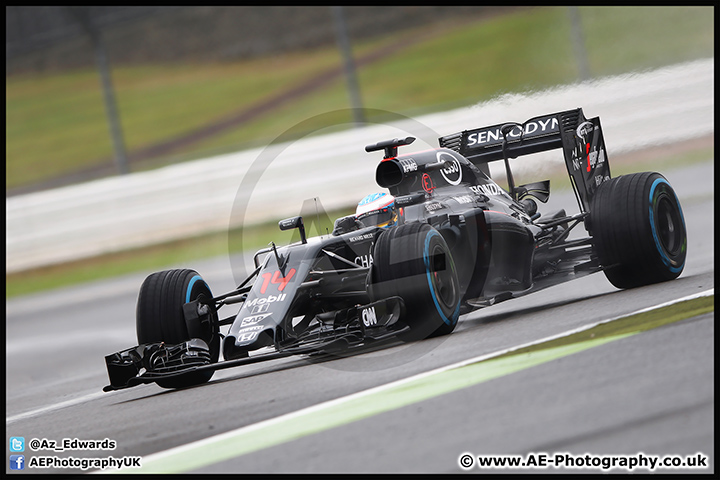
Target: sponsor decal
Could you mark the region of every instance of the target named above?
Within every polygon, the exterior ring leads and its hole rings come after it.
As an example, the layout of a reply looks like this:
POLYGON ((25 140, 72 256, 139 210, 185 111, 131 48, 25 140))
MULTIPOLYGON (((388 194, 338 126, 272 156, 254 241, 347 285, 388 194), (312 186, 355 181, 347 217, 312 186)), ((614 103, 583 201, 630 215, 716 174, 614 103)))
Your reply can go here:
POLYGON ((497 184, 493 183, 486 184, 480 185, 470 187, 471 191, 479 195, 496 196, 503 196, 504 192, 497 184))
POLYGON ((572 152, 572 159, 571 159, 573 167, 573 170, 578 171, 581 169, 580 162, 577 152, 574 149, 572 152))
POLYGON ((245 332, 247 333, 239 334, 237 338, 238 343, 239 342, 243 342, 241 343, 254 341, 257 337, 259 333, 260 332, 245 332))
POLYGON ((269 304, 257 304, 252 307, 250 313, 254 315, 257 314, 264 313, 262 312, 267 312, 269 308, 269 304))
MULTIPOLYGON (((270 313, 265 314, 255 315, 243 318, 240 326, 243 327, 256 324, 257 323, 261 321, 270 315, 270 313)), ((266 307, 267 309, 267 305, 263 305, 266 307)))
POLYGON ((595 180, 596 186, 598 186, 602 183, 610 179, 610 177, 606 175, 606 176, 597 175, 596 177, 595 175, 595 180))
POLYGON ((296 218, 292 218, 290 219, 286 219, 281 221, 280 224, 280 228, 283 230, 288 229, 294 227, 297 220, 296 218))
POLYGON ((373 258, 372 254, 367 254, 358 256, 354 259, 354 263, 355 263, 363 267, 368 267, 373 264, 373 258))
POLYGON ((260 333, 264 328, 263 326, 255 326, 253 327, 248 327, 241 329, 237 332, 236 337, 238 342, 247 342, 254 341, 260 333))
POLYGON ((452 198, 461 204, 466 204, 473 203, 475 200, 472 196, 468 195, 460 195, 462 196, 457 196, 452 198))
POLYGON ((425 205, 426 210, 429 212, 433 212, 441 209, 444 208, 444 205, 438 202, 433 202, 425 205))
MULTIPOLYGON (((521 135, 527 136, 540 135, 558 132, 558 122, 556 117, 551 117, 543 118, 532 121, 525 124, 524 129, 520 126, 517 126, 508 132, 508 140, 513 139, 519 139, 521 135)), ((503 142, 503 137, 500 126, 490 129, 486 129, 469 134, 467 138, 467 147, 488 145, 503 142)))
POLYGON ((350 237, 348 240, 353 243, 356 242, 371 239, 375 236, 369 232, 368 234, 366 234, 350 237))
POLYGON ((238 330, 238 334, 246 332, 258 332, 264 329, 266 327, 262 326, 250 326, 248 327, 242 328, 238 330))
POLYGON ((377 324, 377 317, 375 307, 370 307, 368 308, 363 308, 361 312, 361 316, 363 323, 367 327, 377 324))
POLYGON ((416 162, 411 158, 406 158, 404 159, 398 159, 399 162, 403 170, 404 175, 405 174, 417 171, 418 167, 416 162))
POLYGON ((427 173, 424 173, 422 177, 422 186, 425 191, 431 194, 434 189, 435 188, 431 178, 427 173))
POLYGON ((453 155, 447 152, 438 152, 436 156, 438 161, 448 165, 440 170, 442 177, 451 185, 458 185, 462 180, 462 169, 459 160, 453 155))
POLYGON ((588 152, 587 153, 588 163, 587 172, 589 172, 599 164, 605 163, 605 153, 603 149, 598 152, 597 150, 589 151, 590 147, 590 144, 587 144, 587 148, 588 152))
POLYGON ((264 273, 261 275, 264 280, 260 292, 261 294, 265 294, 270 283, 274 285, 278 285, 278 289, 281 293, 296 272, 296 271, 293 267, 286 276, 281 276, 280 270, 276 271, 272 274, 269 272, 264 273))
POLYGON ((288 294, 280 294, 276 296, 274 294, 267 297, 258 298, 254 298, 250 301, 246 301, 244 305, 245 307, 254 309, 255 306, 262 306, 266 308, 262 311, 267 311, 267 304, 277 302, 281 302, 285 300, 288 294))
POLYGON ((576 130, 576 135, 584 140, 585 140, 588 134, 594 130, 594 126, 592 122, 586 121, 579 125, 576 130))

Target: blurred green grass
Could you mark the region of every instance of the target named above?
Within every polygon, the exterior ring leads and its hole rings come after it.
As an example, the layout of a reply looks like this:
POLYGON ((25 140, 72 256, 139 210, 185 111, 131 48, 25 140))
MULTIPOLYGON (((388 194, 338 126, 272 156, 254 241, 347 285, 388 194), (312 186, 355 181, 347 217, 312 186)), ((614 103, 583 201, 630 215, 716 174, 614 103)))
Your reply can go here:
MULTIPOLYGON (((262 224, 244 229, 235 229, 227 232, 211 233, 151 246, 127 250, 96 257, 9 274, 6 274, 6 298, 92 281, 145 270, 156 271, 205 258, 247 252, 254 252, 268 246, 271 241, 280 247, 299 240, 299 235, 295 230, 280 231, 275 219, 262 224)), ((313 225, 306 228, 308 237, 327 233, 325 229, 332 230, 333 225, 313 225)), ((326 213, 332 222, 337 218, 354 213, 354 207, 326 213)))
MULTIPOLYGON (((415 40, 395 54, 360 69, 358 74, 365 107, 413 116, 476 103, 501 94, 539 89, 577 80, 578 70, 570 42, 570 25, 567 7, 546 7, 521 10, 482 21, 444 22, 425 29, 403 31, 353 45, 357 57, 400 41, 415 40)), ((339 65, 341 57, 334 48, 226 64, 133 66, 112 70, 127 149, 134 150, 183 135, 258 102, 339 65)), ((110 160, 112 152, 97 73, 91 69, 50 75, 6 77, 6 188, 25 185, 110 160)), ((580 7, 590 71, 594 77, 646 69, 714 55, 713 7, 580 7)), ((271 240, 281 245, 290 241, 289 233, 279 231, 275 220, 256 229, 244 231, 242 245, 236 244, 237 232, 213 234, 5 276, 7 297, 144 270, 156 270, 196 259, 262 248, 271 240)), ((261 116, 251 122, 198 143, 176 155, 144 164, 145 168, 266 144, 293 126, 312 117, 349 106, 344 80, 340 77, 327 86, 261 116)), ((679 162, 707 156, 707 149, 679 158, 679 162)), ((678 158, 665 158, 664 165, 677 164, 678 158)), ((332 219, 349 212, 331 212, 332 219)), ((348 118, 337 118, 338 123, 352 121, 348 118)), ((661 169, 656 158, 652 170, 661 169)))
MULTIPOLYGON (((446 21, 430 27, 393 33, 354 45, 357 57, 396 42, 408 41, 408 47, 360 69, 359 80, 364 107, 414 115, 480 102, 504 93, 538 89, 577 80, 577 67, 570 41, 570 25, 567 7, 528 8, 484 20, 457 22, 446 21)), ((129 152, 182 136, 285 91, 294 85, 340 65, 340 55, 334 47, 240 62, 116 67, 112 73, 126 147, 129 152)), ((11 189, 98 164, 111 164, 112 150, 97 72, 91 69, 55 74, 6 77, 6 188, 11 189)), ((647 69, 714 54, 713 7, 580 7, 590 71, 597 76, 647 69)), ((343 77, 339 77, 325 87, 258 117, 254 120, 148 164, 154 166, 265 144, 292 126, 313 116, 350 106, 343 77)), ((338 118, 337 122, 349 122, 351 118, 338 118)))

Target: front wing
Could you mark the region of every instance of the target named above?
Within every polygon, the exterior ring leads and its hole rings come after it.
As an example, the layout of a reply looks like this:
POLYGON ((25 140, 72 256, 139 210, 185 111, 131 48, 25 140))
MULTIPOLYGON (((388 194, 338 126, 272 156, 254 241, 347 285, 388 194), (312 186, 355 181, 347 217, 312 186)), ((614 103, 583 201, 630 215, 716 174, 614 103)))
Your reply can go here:
POLYGON ((395 338, 410 329, 398 321, 404 315, 405 307, 401 297, 390 297, 378 301, 335 311, 333 315, 323 314, 323 320, 298 335, 280 340, 276 338, 274 351, 211 364, 210 348, 203 340, 194 338, 177 345, 169 345, 161 342, 138 345, 106 356, 105 360, 110 383, 102 389, 106 392, 176 377, 193 372, 212 371, 281 358, 292 355, 319 353, 336 353, 350 348, 395 338))

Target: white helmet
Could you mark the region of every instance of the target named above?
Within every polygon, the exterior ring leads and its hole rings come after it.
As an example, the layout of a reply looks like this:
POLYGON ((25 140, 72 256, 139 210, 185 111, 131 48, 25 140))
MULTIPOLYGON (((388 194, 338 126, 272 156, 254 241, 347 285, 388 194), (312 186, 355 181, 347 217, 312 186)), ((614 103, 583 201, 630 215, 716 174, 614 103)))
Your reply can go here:
POLYGON ((370 226, 387 227, 394 226, 397 222, 397 214, 394 197, 386 193, 376 193, 365 196, 357 205, 355 217, 362 225, 366 227, 370 226))

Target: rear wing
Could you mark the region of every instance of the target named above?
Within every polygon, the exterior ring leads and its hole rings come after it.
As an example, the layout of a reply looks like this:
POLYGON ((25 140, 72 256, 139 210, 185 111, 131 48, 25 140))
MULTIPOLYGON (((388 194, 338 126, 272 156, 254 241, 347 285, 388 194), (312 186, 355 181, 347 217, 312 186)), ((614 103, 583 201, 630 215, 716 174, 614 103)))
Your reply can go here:
POLYGON ((563 150, 566 166, 582 212, 587 212, 597 187, 611 177, 603 135, 599 117, 587 119, 583 116, 582 108, 532 118, 521 124, 512 122, 464 131, 438 138, 440 147, 448 148, 458 152, 487 173, 487 163, 505 159, 510 189, 514 189, 512 177, 507 159, 559 148, 563 150))

